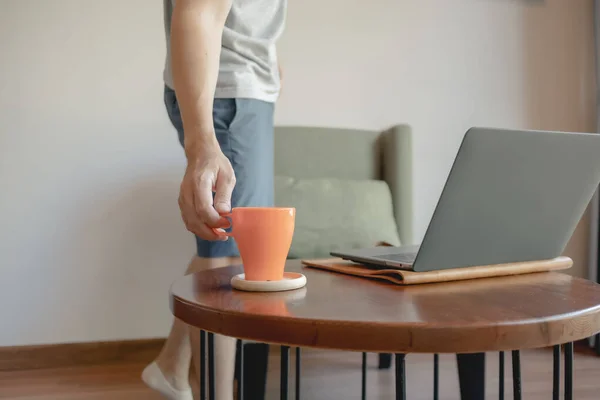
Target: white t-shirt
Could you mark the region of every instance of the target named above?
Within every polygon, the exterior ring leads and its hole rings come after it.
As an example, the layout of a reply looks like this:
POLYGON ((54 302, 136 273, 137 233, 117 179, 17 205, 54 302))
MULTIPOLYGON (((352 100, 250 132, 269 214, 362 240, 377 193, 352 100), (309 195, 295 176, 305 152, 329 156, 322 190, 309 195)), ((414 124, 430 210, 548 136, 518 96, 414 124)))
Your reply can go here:
MULTIPOLYGON (((284 30, 287 7, 287 0, 232 0, 232 6, 223 31, 219 73, 215 94, 215 98, 251 98, 271 102, 275 102, 279 94, 280 86, 276 48, 275 44, 284 30)), ((170 62, 170 32, 172 11, 175 0, 164 0, 164 7, 165 27, 167 43, 167 56, 164 73, 165 84, 173 89, 173 83, 170 62)))

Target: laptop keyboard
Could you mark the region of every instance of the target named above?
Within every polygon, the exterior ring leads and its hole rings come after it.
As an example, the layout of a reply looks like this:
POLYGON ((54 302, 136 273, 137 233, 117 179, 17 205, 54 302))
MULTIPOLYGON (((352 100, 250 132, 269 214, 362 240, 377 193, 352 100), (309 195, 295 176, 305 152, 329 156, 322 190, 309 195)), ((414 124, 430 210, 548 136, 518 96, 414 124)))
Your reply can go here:
POLYGON ((399 262, 404 263, 410 263, 414 262, 417 254, 416 252, 414 253, 405 253, 397 254, 381 255, 377 256, 377 258, 387 260, 399 262))

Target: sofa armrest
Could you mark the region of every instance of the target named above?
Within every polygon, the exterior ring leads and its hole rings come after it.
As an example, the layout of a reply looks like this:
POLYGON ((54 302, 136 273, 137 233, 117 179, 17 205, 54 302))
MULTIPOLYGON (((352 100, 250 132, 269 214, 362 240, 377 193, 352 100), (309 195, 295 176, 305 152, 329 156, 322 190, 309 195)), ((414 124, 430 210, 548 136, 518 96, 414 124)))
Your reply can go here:
POLYGON ((382 134, 383 172, 383 178, 388 184, 391 191, 393 203, 393 208, 401 242, 404 245, 414 244, 413 229, 413 167, 412 132, 410 125, 399 125, 393 127, 382 134))

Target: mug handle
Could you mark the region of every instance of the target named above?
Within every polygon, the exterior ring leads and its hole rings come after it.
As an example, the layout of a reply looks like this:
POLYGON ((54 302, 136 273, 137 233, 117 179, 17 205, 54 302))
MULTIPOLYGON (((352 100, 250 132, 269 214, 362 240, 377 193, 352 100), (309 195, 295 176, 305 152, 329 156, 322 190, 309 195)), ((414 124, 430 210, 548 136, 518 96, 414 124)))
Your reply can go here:
MULTIPOLYGON (((233 213, 229 212, 227 213, 221 214, 221 217, 223 217, 227 219, 229 223, 230 224, 222 229, 226 229, 232 227, 232 214, 233 213)), ((224 236, 229 237, 233 236, 233 231, 229 232, 226 232, 218 231, 217 228, 213 228, 213 232, 219 236, 224 237, 224 236)))

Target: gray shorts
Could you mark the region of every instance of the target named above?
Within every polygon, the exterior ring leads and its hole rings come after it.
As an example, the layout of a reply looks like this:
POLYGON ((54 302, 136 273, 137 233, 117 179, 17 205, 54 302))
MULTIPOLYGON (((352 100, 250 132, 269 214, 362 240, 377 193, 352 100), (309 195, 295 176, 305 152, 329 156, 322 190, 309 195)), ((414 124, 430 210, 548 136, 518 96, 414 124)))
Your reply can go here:
MULTIPOLYGON (((232 207, 251 206, 274 206, 274 169, 273 165, 274 147, 274 129, 273 124, 274 104, 254 99, 235 99, 214 99, 213 106, 213 117, 215 133, 220 146, 224 154, 230 161, 234 169, 237 182, 232 194, 232 207)), ((218 257, 239 256, 238 248, 233 238, 227 241, 207 241, 196 237, 198 257, 218 257)), ((178 133, 180 142, 183 147, 184 137, 182 121, 175 93, 172 89, 165 87, 164 96, 165 105, 170 119, 178 133)))

